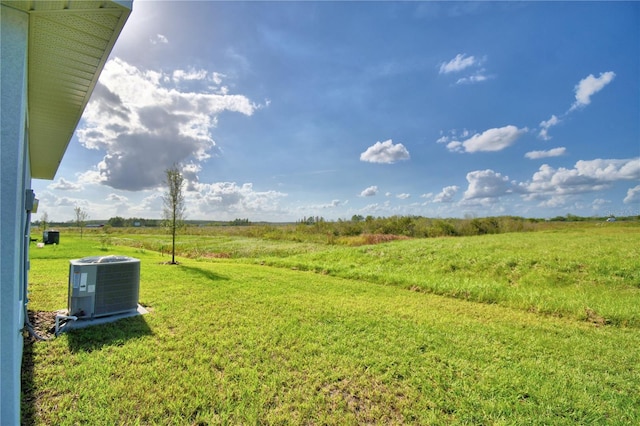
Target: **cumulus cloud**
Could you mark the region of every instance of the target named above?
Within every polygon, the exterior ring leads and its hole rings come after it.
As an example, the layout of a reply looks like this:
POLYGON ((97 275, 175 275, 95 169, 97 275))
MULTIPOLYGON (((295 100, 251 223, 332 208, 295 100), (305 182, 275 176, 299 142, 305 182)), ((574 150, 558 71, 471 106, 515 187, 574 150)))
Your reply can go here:
POLYGON ((240 185, 234 182, 215 182, 217 183, 206 184, 196 183, 194 191, 187 192, 186 199, 191 206, 203 213, 205 213, 209 216, 213 214, 234 215, 245 215, 249 212, 263 216, 280 211, 279 201, 288 195, 281 192, 271 190, 267 191, 256 191, 251 183, 247 183, 240 185))
POLYGON ((377 195, 378 191, 378 187, 376 186, 370 186, 362 191, 360 194, 361 197, 368 197, 377 195))
POLYGON ((636 203, 640 203, 640 185, 635 186, 635 187, 628 189, 627 194, 623 201, 625 204, 636 203))
MULTIPOLYGON (((499 173, 490 169, 474 171, 467 174, 468 188, 464 193, 461 204, 478 204, 489 206, 502 196, 519 195, 526 201, 537 201, 540 207, 556 208, 565 205, 573 195, 600 191, 610 188, 613 183, 621 181, 640 181, 640 157, 629 159, 608 159, 582 160, 577 162, 573 168, 554 168, 546 164, 542 165, 530 180, 518 183, 499 173)), ((640 201, 640 185, 628 190, 624 203, 631 203, 640 201)))
POLYGON ((104 184, 117 189, 136 190, 153 188, 162 184, 165 169, 176 163, 189 164, 199 164, 216 153, 216 145, 210 132, 216 126, 219 114, 225 111, 235 112, 250 116, 259 108, 243 95, 231 95, 209 92, 210 84, 220 79, 220 75, 202 70, 178 70, 168 73, 140 69, 116 58, 107 63, 85 112, 77 134, 80 141, 86 148, 106 151, 103 158, 83 179, 104 184), (193 84, 209 85, 200 90, 181 91, 175 84, 186 80, 193 84))
POLYGON ((469 153, 485 151, 500 151, 510 146, 521 136, 529 130, 525 128, 520 129, 514 125, 509 125, 499 128, 495 128, 489 129, 480 134, 476 133, 471 137, 463 141, 454 140, 447 143, 447 148, 452 152, 465 152, 469 153))
POLYGON ((407 199, 411 197, 411 195, 407 193, 401 193, 396 196, 396 198, 404 200, 405 199, 407 199))
POLYGON ((561 156, 566 154, 566 147, 559 147, 548 150, 533 151, 526 153, 525 157, 529 159, 539 159, 553 157, 561 156))
POLYGON ((600 77, 596 77, 592 74, 581 80, 575 87, 575 101, 572 105, 570 111, 590 104, 591 100, 591 96, 603 89, 608 84, 614 79, 615 73, 611 71, 600 73, 600 77))
POLYGON ((454 58, 447 62, 441 63, 439 72, 442 74, 446 74, 454 72, 459 72, 463 70, 472 66, 476 65, 478 61, 474 56, 466 56, 466 54, 457 54, 454 58))
POLYGON ((408 160, 410 156, 408 151, 402 143, 394 144, 390 138, 389 140, 382 142, 377 142, 373 145, 360 155, 360 160, 365 162, 378 163, 391 164, 401 160, 408 160))
POLYGON ((61 176, 58 181, 50 184, 46 187, 53 190, 72 191, 79 191, 83 189, 83 187, 81 184, 68 181, 61 176))
MULTIPOLYGON (((79 206, 85 208, 89 207, 89 203, 86 199, 78 198, 64 197, 60 197, 54 196, 50 203, 46 203, 58 207, 72 207, 74 208, 79 206)), ((69 209, 70 213, 73 210, 69 209)))
POLYGON ((454 185, 452 186, 448 186, 443 188, 441 192, 434 196, 433 201, 439 203, 447 203, 452 202, 453 198, 457 193, 460 188, 454 185))
POLYGON ((514 192, 514 183, 510 182, 508 177, 489 169, 486 170, 469 172, 466 177, 469 185, 463 196, 463 201, 478 199, 494 199, 514 192))
POLYGON ((603 190, 611 186, 614 181, 640 180, 640 158, 633 159, 607 159, 583 160, 577 162, 573 168, 554 168, 546 164, 542 165, 530 181, 519 184, 520 189, 527 195, 527 199, 537 198, 541 195, 547 195, 551 194, 558 195, 573 194, 603 190))
POLYGON ((107 201, 119 203, 126 203, 128 200, 129 199, 125 196, 119 195, 114 193, 110 193, 106 198, 107 201))

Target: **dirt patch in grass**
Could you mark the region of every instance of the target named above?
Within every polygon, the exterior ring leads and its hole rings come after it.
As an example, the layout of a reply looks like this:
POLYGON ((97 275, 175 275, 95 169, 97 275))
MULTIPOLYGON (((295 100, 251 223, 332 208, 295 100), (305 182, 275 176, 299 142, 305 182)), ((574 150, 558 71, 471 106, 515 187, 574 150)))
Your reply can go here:
POLYGON ((588 307, 585 309, 586 319, 587 321, 592 323, 593 324, 598 327, 606 325, 608 322, 608 320, 600 315, 595 311, 588 307))
MULTIPOLYGON (((28 311, 29 321, 32 326, 34 332, 38 335, 46 339, 54 337, 55 333, 55 318, 57 314, 62 313, 59 311, 50 312, 42 311, 28 311)), ((31 344, 37 341, 38 339, 29 333, 25 339, 25 344, 31 344)))
POLYGON ((333 383, 326 384, 320 390, 328 399, 333 412, 347 411, 354 415, 359 424, 399 424, 405 422, 402 413, 402 406, 407 402, 405 397, 400 393, 395 393, 385 385, 375 380, 368 381, 368 383, 360 383, 347 379, 343 379, 333 383))

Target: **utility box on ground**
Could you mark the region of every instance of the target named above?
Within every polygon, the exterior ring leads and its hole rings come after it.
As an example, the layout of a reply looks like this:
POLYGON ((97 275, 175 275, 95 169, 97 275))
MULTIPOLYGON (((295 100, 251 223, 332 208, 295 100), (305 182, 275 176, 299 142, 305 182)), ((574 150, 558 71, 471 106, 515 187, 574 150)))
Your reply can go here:
POLYGON ((59 239, 60 234, 59 231, 49 230, 43 232, 43 243, 46 244, 59 244, 59 243, 60 237, 59 239))
POLYGON ((140 269, 140 263, 139 259, 123 256, 115 256, 101 256, 87 257, 70 261, 68 301, 68 314, 83 319, 99 317, 134 311, 138 308, 140 269))

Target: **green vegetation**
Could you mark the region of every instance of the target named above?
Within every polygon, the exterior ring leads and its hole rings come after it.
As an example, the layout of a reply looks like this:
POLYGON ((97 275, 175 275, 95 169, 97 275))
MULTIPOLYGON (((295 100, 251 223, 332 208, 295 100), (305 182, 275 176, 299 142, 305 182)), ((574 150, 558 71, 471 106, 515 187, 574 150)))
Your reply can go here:
POLYGON ((101 254, 124 254, 142 259, 140 302, 150 310, 150 314, 64 334, 48 343, 30 343, 25 347, 23 411, 25 424, 363 424, 638 424, 640 420, 640 318, 636 310, 640 303, 639 228, 638 223, 595 223, 554 225, 534 232, 449 238, 408 239, 376 238, 307 232, 310 225, 192 228, 177 242, 181 265, 164 265, 171 237, 159 229, 87 230, 83 240, 71 232, 61 233, 61 245, 31 249, 30 310, 42 314, 66 307, 68 259, 101 254))
MULTIPOLYGON (((394 234, 418 238, 444 236, 464 236, 529 231, 561 224, 574 224, 584 222, 596 223, 605 221, 636 222, 640 221, 640 215, 620 217, 584 217, 568 214, 564 216, 558 216, 548 220, 542 219, 511 216, 487 217, 477 218, 473 217, 457 218, 431 218, 419 216, 401 216, 379 217, 355 215, 349 220, 340 219, 333 221, 326 220, 322 217, 304 217, 294 223, 252 223, 249 219, 237 218, 231 221, 183 220, 184 224, 194 227, 246 227, 253 226, 276 228, 280 230, 300 232, 304 228, 303 234, 316 233, 333 234, 333 236, 349 236, 365 234, 394 234)), ((151 228, 161 226, 164 221, 156 219, 125 218, 117 216, 106 220, 92 220, 86 222, 93 227, 110 226, 114 228, 141 227, 151 228)), ((34 221, 33 226, 46 227, 48 218, 45 211, 40 221, 34 221)), ((74 221, 69 222, 49 223, 52 227, 73 227, 74 221)))

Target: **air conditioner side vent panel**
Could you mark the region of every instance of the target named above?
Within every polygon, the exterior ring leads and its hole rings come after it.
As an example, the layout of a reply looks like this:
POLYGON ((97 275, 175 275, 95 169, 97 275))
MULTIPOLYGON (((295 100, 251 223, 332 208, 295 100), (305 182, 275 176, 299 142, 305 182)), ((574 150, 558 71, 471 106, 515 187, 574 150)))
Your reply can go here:
POLYGON ((123 264, 105 264, 98 267, 96 279, 97 283, 95 297, 95 306, 94 315, 99 316, 134 310, 137 308, 139 293, 139 263, 125 263, 123 264))

